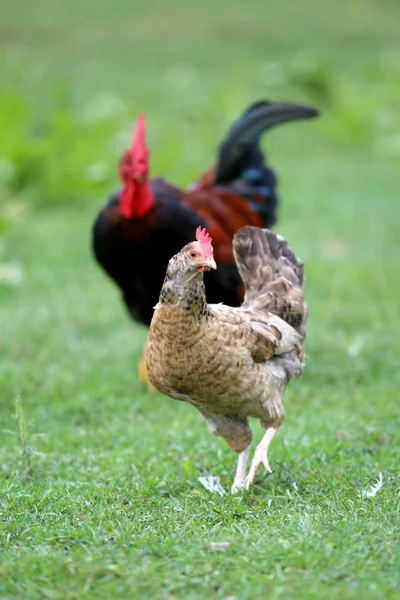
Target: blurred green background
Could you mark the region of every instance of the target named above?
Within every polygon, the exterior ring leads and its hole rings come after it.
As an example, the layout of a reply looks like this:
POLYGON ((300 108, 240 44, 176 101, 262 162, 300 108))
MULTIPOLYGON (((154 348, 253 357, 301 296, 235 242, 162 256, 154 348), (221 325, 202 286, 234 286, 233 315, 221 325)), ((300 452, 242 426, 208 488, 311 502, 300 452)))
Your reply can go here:
MULTIPOLYGON (((400 319, 399 315, 400 5, 397 0, 276 1, 99 1, 15 0, 0 6, 1 74, 0 109, 0 419, 1 543, 0 596, 18 598, 158 597, 163 598, 320 598, 395 598, 398 587, 398 412, 400 319), (309 320, 307 349, 310 359, 302 380, 288 389, 285 402, 287 417, 270 453, 274 473, 242 498, 212 497, 197 483, 197 475, 212 471, 228 490, 236 458, 221 441, 210 436, 200 418, 190 407, 146 394, 136 380, 136 366, 147 331, 129 323, 116 290, 95 265, 90 252, 90 226, 98 210, 118 185, 117 161, 127 145, 139 110, 147 113, 152 172, 185 186, 214 161, 216 147, 227 127, 249 103, 261 98, 308 103, 322 110, 319 120, 278 128, 263 138, 263 146, 279 178, 281 203, 277 228, 306 263, 309 320), (381 471, 384 487, 372 498, 362 496, 381 471), (15 398, 23 404, 16 418, 15 398)), ((255 424, 255 439, 262 433, 255 424)))

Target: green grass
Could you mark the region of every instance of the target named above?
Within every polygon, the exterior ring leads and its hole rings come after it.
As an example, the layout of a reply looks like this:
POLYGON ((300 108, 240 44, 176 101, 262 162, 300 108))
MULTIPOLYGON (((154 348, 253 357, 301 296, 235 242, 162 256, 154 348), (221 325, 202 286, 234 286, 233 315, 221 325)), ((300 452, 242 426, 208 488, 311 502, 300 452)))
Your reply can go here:
MULTIPOLYGON (((36 599, 149 598, 179 599, 316 598, 397 598, 400 584, 399 517, 399 296, 399 94, 398 3, 355 0, 330 4, 312 0, 296 5, 274 1, 182 3, 140 2, 18 2, 0 7, 8 96, 3 99, 0 174, 2 196, 0 262, 20 265, 23 280, 18 284, 0 284, 0 550, 0 598, 36 599), (225 489, 231 485, 236 457, 221 440, 211 437, 196 410, 160 396, 148 396, 137 381, 136 366, 147 331, 129 323, 116 291, 92 262, 89 245, 90 222, 116 182, 115 161, 130 134, 133 116, 143 107, 148 114, 153 171, 185 184, 209 163, 220 133, 245 104, 261 96, 308 101, 324 108, 321 122, 283 128, 265 139, 268 156, 280 175, 281 205, 279 229, 306 263, 309 321, 307 347, 309 362, 302 379, 290 386, 285 397, 286 419, 270 450, 273 473, 239 497, 212 495, 199 485, 199 475, 218 474, 225 489), (94 181, 82 175, 90 165, 101 165, 103 176, 94 181), (374 497, 364 496, 381 472, 384 484, 374 497)), ((254 423, 255 441, 261 436, 261 427, 254 423)))

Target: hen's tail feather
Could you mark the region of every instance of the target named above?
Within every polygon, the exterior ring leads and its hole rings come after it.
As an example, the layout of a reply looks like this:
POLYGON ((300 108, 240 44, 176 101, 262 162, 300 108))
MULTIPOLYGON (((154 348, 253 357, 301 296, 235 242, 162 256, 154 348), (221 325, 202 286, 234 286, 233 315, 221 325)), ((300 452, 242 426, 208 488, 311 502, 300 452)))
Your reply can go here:
POLYGON ((267 311, 277 315, 304 335, 304 326, 307 316, 307 308, 302 288, 304 280, 304 266, 294 254, 284 239, 268 230, 246 225, 236 233, 233 239, 233 250, 237 266, 245 287, 245 295, 242 308, 248 310, 258 310, 267 311))
POLYGON ((260 167, 260 164, 251 164, 255 151, 259 160, 259 141, 262 134, 276 126, 287 122, 308 119, 318 116, 318 111, 313 108, 292 103, 273 103, 266 101, 260 101, 251 105, 244 113, 231 127, 226 138, 220 146, 219 157, 215 177, 215 183, 220 184, 229 182, 239 177, 242 170, 252 167, 260 167))

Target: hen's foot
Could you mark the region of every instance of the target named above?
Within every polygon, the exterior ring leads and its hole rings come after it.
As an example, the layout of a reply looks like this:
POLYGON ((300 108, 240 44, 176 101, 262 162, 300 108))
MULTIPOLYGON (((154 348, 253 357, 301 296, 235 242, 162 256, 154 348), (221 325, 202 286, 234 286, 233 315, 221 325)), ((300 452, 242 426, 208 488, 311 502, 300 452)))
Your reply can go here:
POLYGON ((231 493, 234 494, 238 493, 241 490, 245 490, 246 473, 247 465, 250 452, 251 444, 246 449, 239 454, 237 468, 234 481, 231 489, 231 493))
POLYGON ((148 378, 147 371, 145 363, 144 356, 142 355, 139 362, 138 367, 138 376, 140 381, 144 382, 147 388, 147 391, 153 394, 157 393, 157 391, 155 387, 151 384, 148 378))
POLYGON ((258 468, 261 463, 263 464, 266 470, 270 473, 272 473, 268 460, 267 451, 264 449, 257 447, 252 461, 249 473, 245 480, 245 489, 249 489, 250 486, 253 482, 258 468))
POLYGON ((266 431, 261 442, 256 448, 249 472, 245 480, 245 488, 248 490, 250 486, 253 482, 258 468, 261 463, 263 464, 267 472, 272 473, 269 463, 268 458, 268 452, 269 446, 277 430, 278 429, 274 427, 269 427, 266 431))
POLYGON ((234 495, 246 489, 245 486, 245 480, 244 480, 240 482, 234 482, 231 487, 231 493, 234 495))

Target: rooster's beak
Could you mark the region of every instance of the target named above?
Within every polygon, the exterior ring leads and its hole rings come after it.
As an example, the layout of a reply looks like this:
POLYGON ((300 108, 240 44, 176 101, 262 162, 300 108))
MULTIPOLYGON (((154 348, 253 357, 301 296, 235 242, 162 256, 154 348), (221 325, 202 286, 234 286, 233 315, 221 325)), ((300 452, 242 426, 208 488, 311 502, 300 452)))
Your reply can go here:
POLYGON ((146 178, 146 175, 143 175, 135 173, 133 177, 134 181, 140 185, 145 182, 146 178))

